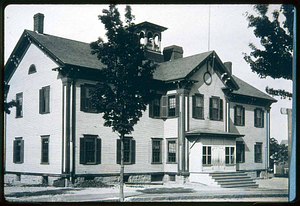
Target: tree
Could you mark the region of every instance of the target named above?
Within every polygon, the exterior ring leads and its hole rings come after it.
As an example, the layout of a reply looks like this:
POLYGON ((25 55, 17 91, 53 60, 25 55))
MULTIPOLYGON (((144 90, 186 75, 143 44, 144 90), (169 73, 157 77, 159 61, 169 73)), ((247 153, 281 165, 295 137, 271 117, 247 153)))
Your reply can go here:
POLYGON ((270 165, 273 166, 275 162, 285 164, 287 161, 288 163, 288 147, 286 145, 282 144, 278 144, 278 142, 273 136, 270 140, 270 165))
MULTIPOLYGON (((248 22, 249 20, 248 27, 254 28, 254 35, 261 40, 260 42, 263 49, 258 49, 252 42, 248 46, 253 50, 249 55, 244 52, 244 59, 250 66, 253 72, 256 72, 260 78, 266 78, 268 75, 274 79, 281 78, 292 80, 292 65, 293 37, 294 5, 284 4, 280 6, 280 11, 276 10, 272 11, 273 19, 271 21, 267 15, 268 9, 268 4, 259 4, 254 6, 255 12, 256 10, 259 16, 249 15, 247 17, 248 22), (280 14, 284 15, 285 19, 283 22, 283 28, 280 24, 279 19, 280 14)), ((290 92, 280 89, 276 90, 272 88, 266 87, 266 92, 272 95, 279 96, 282 98, 292 98, 292 94, 290 92)))
POLYGON ((101 12, 104 14, 98 17, 105 26, 108 42, 105 43, 100 37, 97 41, 91 43, 92 54, 96 54, 98 58, 106 67, 102 69, 102 73, 104 81, 97 84, 91 95, 91 102, 100 113, 103 113, 104 122, 104 126, 111 127, 113 132, 117 133, 121 140, 121 159, 120 182, 120 201, 124 201, 123 183, 124 169, 124 136, 134 131, 134 126, 142 116, 142 112, 146 110, 147 105, 153 97, 151 87, 151 83, 156 66, 155 64, 145 58, 145 49, 141 46, 135 33, 134 16, 132 15, 130 6, 126 6, 125 13, 125 27, 120 19, 120 14, 115 5, 110 5, 109 10, 105 9, 101 12))

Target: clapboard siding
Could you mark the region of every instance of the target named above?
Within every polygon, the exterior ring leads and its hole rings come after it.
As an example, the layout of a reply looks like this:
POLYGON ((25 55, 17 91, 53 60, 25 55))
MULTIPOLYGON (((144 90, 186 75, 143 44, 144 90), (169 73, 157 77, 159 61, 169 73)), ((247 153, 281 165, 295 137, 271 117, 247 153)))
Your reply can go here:
POLYGON ((58 66, 44 54, 38 47, 33 44, 31 44, 11 79, 9 82, 10 88, 8 95, 8 101, 15 99, 17 93, 23 92, 23 118, 16 118, 16 108, 11 108, 11 114, 6 115, 7 124, 6 127, 6 171, 30 172, 41 173, 53 173, 57 174, 61 173, 61 101, 61 93, 62 85, 61 80, 57 78, 58 73, 51 69, 58 66), (50 86, 50 114, 39 114, 39 90, 45 86, 50 86), (24 164, 13 164, 13 142, 16 137, 23 137, 24 143, 24 164), (41 135, 50 135, 49 152, 49 165, 41 165, 41 135), (31 64, 35 64, 37 71, 38 72, 28 75, 28 70, 31 64))

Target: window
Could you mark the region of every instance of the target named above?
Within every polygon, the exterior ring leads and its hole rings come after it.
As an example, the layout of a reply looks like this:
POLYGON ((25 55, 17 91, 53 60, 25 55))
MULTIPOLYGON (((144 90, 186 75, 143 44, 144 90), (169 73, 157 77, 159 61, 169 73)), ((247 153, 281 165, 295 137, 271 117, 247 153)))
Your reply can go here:
POLYGON ((31 64, 30 68, 29 66, 28 74, 31 74, 36 72, 36 66, 33 64, 31 64))
POLYGON ((168 152, 167 155, 167 163, 176 163, 176 140, 168 140, 167 143, 168 152))
POLYGON ((13 162, 16 163, 23 163, 24 161, 24 141, 20 136, 19 138, 15 138, 14 142, 13 143, 13 162))
POLYGON ((150 102, 149 107, 149 116, 153 118, 158 118, 160 117, 161 103, 160 105, 161 97, 162 96, 156 96, 153 101, 150 102))
MULTIPOLYGON (((131 137, 125 137, 124 140, 124 164, 135 164, 135 150, 136 144, 135 140, 131 137)), ((121 140, 119 139, 117 139, 117 164, 120 164, 121 162, 121 140)))
POLYGON ((80 164, 101 164, 101 139, 96 135, 84 135, 84 137, 82 138, 80 138, 80 164))
POLYGON ((262 143, 260 142, 256 142, 256 144, 254 146, 254 156, 255 154, 254 159, 255 163, 262 163, 262 143))
POLYGON ((149 108, 149 116, 153 118, 159 118, 178 117, 179 115, 179 97, 176 93, 176 95, 168 95, 158 96, 150 103, 149 108))
POLYGON ((225 164, 234 164, 234 147, 225 147, 225 164))
POLYGON ((17 119, 19 117, 23 117, 23 93, 20 93, 16 94, 16 104, 17 102, 16 109, 16 115, 17 119))
POLYGON ((244 126, 245 124, 245 108, 241 106, 238 105, 234 107, 234 124, 238 126, 244 126))
POLYGON ((152 163, 162 163, 162 157, 161 159, 162 151, 161 147, 162 143, 162 140, 160 139, 152 139, 152 163))
POLYGON ((239 163, 244 163, 245 161, 245 147, 244 142, 241 141, 237 141, 236 144, 236 162, 239 163))
POLYGON ((202 149, 202 154, 203 152, 202 159, 202 164, 205 165, 211 165, 211 146, 203 146, 202 149))
POLYGON ((43 114, 50 113, 50 86, 46 86, 39 90, 40 97, 39 100, 40 98, 40 103, 39 108, 40 114, 43 114))
POLYGON ((41 139, 41 163, 44 164, 49 164, 49 136, 42 136, 41 139))
POLYGON ((193 118, 200 119, 204 119, 204 96, 200 94, 196 94, 192 97, 193 107, 193 118))
POLYGON ((213 120, 223 120, 223 100, 218 97, 211 97, 210 100, 210 119, 213 120))
POLYGON ((97 109, 92 104, 90 98, 92 89, 96 86, 92 85, 84 84, 86 85, 81 85, 81 111, 95 113, 97 112, 97 109))
POLYGON ((260 108, 256 108, 254 111, 254 126, 257 127, 263 128, 264 126, 264 111, 260 108))

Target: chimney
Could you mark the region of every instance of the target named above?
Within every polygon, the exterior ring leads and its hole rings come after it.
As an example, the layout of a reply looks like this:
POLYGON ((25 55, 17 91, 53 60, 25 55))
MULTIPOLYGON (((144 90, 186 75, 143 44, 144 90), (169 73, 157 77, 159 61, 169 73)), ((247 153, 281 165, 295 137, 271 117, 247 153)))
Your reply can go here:
POLYGON ((224 62, 224 66, 225 66, 230 75, 232 75, 232 62, 228 61, 230 62, 224 62))
POLYGON ((43 34, 44 26, 44 14, 38 13, 34 15, 34 31, 38 33, 43 34))
POLYGON ((171 61, 176 59, 184 57, 183 56, 183 48, 179 46, 175 45, 173 45, 171 46, 165 47, 163 51, 164 61, 171 61))

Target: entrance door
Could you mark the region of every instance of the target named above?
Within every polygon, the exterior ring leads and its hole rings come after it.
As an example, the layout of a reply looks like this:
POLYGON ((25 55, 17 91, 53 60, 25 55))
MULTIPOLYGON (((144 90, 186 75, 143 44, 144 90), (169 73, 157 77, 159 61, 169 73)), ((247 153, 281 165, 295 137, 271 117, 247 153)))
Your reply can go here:
POLYGON ((225 148, 222 146, 212 146, 212 169, 216 171, 220 171, 225 170, 225 148))

